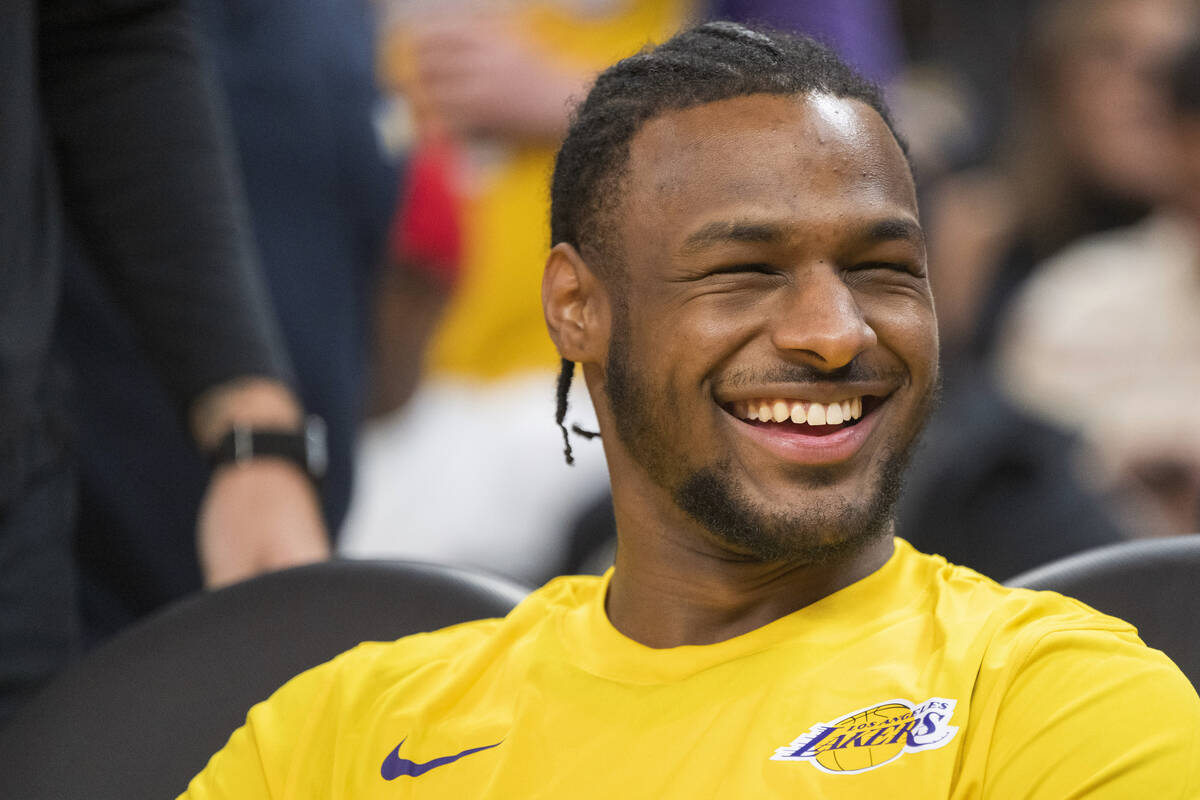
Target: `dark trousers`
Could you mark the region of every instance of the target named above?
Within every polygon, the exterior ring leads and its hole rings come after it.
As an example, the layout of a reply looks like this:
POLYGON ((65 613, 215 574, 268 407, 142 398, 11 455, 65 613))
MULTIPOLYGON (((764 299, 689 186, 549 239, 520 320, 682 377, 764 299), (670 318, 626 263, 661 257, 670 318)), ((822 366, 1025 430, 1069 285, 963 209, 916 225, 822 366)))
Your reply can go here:
POLYGON ((16 445, 4 448, 4 461, 0 463, 0 549, 0 725, 24 702, 77 655, 79 644, 79 620, 72 538, 75 504, 74 474, 63 447, 44 435, 29 433, 16 445))

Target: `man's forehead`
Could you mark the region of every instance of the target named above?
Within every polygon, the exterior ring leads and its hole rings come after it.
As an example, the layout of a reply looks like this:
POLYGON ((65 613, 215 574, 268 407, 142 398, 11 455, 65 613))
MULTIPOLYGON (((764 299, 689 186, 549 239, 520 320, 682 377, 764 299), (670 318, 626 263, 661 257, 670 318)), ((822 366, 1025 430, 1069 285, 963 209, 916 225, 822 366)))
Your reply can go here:
POLYGON ((873 205, 886 217, 905 212, 916 220, 915 191, 906 158, 884 120, 875 110, 861 101, 812 92, 805 95, 752 95, 728 99, 665 114, 647 123, 631 142, 628 174, 625 183, 627 223, 641 229, 652 215, 654 224, 666 224, 679 215, 704 214, 706 209, 769 206, 772 213, 819 203, 826 205, 845 203, 864 213, 873 205))
POLYGON ((731 98, 666 113, 647 122, 635 135, 630 146, 630 168, 636 173, 645 171, 664 172, 693 169, 700 164, 735 173, 739 167, 781 155, 780 148, 785 146, 796 158, 837 158, 879 168, 901 166, 907 172, 907 164, 900 148, 879 113, 861 101, 818 93, 799 95, 777 95, 757 94, 731 98), (704 163, 706 156, 721 151, 734 151, 738 157, 715 163, 704 163))
POLYGON ((879 114, 868 104, 855 98, 837 97, 823 92, 814 91, 796 94, 756 93, 731 97, 665 112, 647 121, 633 138, 651 138, 669 131, 694 132, 737 121, 758 127, 764 123, 794 124, 800 117, 811 126, 809 131, 821 138, 862 134, 869 126, 869 121, 877 121, 881 125, 886 126, 879 114))

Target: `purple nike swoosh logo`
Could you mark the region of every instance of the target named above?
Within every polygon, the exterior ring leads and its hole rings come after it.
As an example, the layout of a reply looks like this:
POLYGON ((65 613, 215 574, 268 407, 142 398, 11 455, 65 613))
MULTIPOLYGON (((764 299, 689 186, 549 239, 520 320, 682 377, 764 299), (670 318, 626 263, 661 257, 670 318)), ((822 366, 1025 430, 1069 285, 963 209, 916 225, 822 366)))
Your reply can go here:
POLYGON ((406 739, 402 739, 395 749, 386 756, 381 767, 381 774, 384 779, 390 781, 402 776, 418 777, 431 770, 454 762, 466 756, 498 746, 503 741, 490 745, 466 749, 457 754, 436 758, 424 763, 419 763, 399 757, 399 750, 406 739))

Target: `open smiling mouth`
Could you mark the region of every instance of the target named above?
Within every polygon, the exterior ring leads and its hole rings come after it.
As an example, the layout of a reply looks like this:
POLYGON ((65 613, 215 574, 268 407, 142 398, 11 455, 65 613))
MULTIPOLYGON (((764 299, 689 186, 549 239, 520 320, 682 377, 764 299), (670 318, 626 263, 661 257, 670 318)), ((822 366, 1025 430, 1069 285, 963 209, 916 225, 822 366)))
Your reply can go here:
POLYGON ((826 436, 857 425, 884 402, 887 398, 869 395, 864 395, 826 403, 777 398, 766 398, 732 402, 723 405, 724 410, 744 423, 752 426, 771 429, 781 433, 798 434, 809 436, 826 436))

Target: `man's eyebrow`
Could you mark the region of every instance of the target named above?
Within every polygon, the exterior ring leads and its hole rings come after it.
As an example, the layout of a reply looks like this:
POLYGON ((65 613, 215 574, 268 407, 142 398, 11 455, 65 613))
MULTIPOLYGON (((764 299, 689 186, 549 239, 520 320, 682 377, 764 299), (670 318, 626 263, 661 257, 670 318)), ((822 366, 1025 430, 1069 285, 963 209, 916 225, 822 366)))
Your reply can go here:
POLYGON ((925 236, 923 230, 919 224, 912 220, 901 217, 895 217, 877 221, 868 225, 865 230, 864 237, 874 242, 897 240, 908 240, 915 244, 924 246, 925 242, 925 236))
MULTIPOLYGON (((777 244, 788 236, 783 226, 778 224, 747 221, 715 221, 707 224, 687 236, 680 249, 683 253, 696 252, 715 245, 733 243, 777 244)), ((892 217, 869 223, 865 228, 863 237, 873 242, 904 240, 923 246, 925 242, 925 235, 920 225, 913 220, 902 217, 892 217)))
POLYGON ((786 237, 782 227, 776 224, 741 221, 718 221, 709 223, 687 236, 681 247, 682 252, 695 252, 714 245, 728 243, 750 243, 773 244, 781 241, 786 237))

